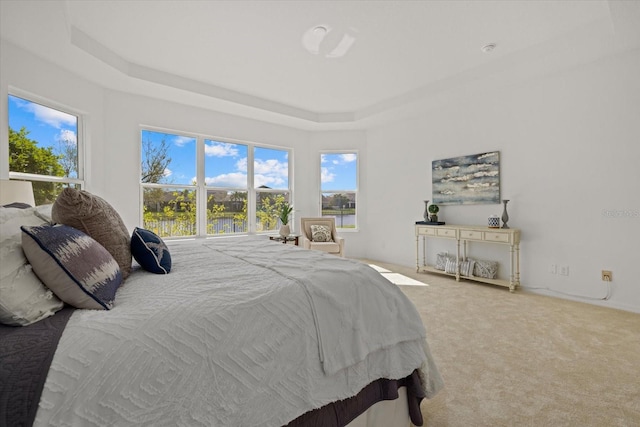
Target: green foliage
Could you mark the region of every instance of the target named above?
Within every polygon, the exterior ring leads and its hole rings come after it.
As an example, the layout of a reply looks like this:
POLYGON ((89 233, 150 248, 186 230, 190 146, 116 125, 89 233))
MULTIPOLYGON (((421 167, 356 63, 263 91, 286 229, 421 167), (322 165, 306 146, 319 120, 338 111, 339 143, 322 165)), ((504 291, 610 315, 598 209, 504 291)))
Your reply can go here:
POLYGON ((233 217, 233 222, 238 229, 240 229, 244 227, 246 223, 247 219, 247 205, 246 192, 243 201, 243 206, 242 211, 234 214, 233 217))
POLYGON ((274 229, 277 225, 277 218, 278 220, 276 201, 271 199, 272 198, 268 195, 264 197, 261 197, 261 201, 259 205, 256 210, 257 221, 258 221, 257 225, 258 231, 265 231, 274 229))
POLYGON ((328 208, 341 209, 344 207, 348 207, 350 203, 350 199, 347 195, 338 193, 326 198, 323 202, 323 208, 328 208))
MULTIPOLYGON (((51 147, 38 147, 38 142, 28 138, 29 131, 23 126, 18 132, 9 127, 9 170, 13 172, 19 172, 50 176, 56 176, 61 177, 65 176, 65 169, 59 164, 60 157, 54 153, 51 147)), ((62 189, 62 184, 49 182, 45 182, 33 181, 34 197, 37 205, 47 203, 51 203, 62 189)))
POLYGON ((439 211, 439 207, 435 204, 430 204, 428 208, 429 213, 433 214, 437 214, 439 211))
POLYGON ((291 207, 288 202, 285 202, 280 205, 280 209, 278 215, 282 225, 287 225, 289 220, 289 216, 293 210, 293 209, 292 205, 291 207))
MULTIPOLYGON (((144 188, 144 197, 143 226, 162 237, 179 236, 191 236, 196 234, 196 191, 189 189, 178 191, 172 191, 160 188, 144 188)), ((222 196, 219 191, 217 196, 225 200, 217 202, 213 194, 209 194, 207 199, 206 220, 206 233, 210 235, 217 234, 247 232, 247 192, 236 192, 222 196)), ((293 208, 287 203, 286 194, 258 193, 258 205, 256 211, 258 231, 276 230, 281 221, 281 214, 287 213, 287 223, 293 208)))

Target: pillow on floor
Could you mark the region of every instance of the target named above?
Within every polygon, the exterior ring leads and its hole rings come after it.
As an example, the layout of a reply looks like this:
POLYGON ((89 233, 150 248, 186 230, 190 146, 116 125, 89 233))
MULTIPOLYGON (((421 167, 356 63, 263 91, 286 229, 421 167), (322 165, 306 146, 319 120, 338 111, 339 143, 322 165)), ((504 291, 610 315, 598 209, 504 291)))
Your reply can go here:
POLYGON ((128 277, 131 271, 132 257, 130 245, 130 235, 119 214, 110 204, 103 199, 86 191, 66 187, 57 198, 52 207, 51 215, 54 222, 67 225, 77 229, 90 236, 104 247, 113 257, 120 267, 124 280, 128 277))
POLYGON ((26 256, 40 280, 63 301, 77 308, 92 309, 112 309, 116 292, 122 281, 122 275, 118 264, 106 249, 85 233, 65 225, 22 226, 22 246, 26 256))
POLYGON ((171 257, 168 249, 163 240, 152 231, 136 227, 131 238, 131 251, 134 258, 141 266, 144 269, 150 272, 158 274, 168 274, 171 269, 171 257))
POLYGON ((63 307, 63 302, 54 295, 36 276, 23 252, 21 244, 21 225, 41 225, 45 223, 36 213, 36 208, 28 208, 24 209, 0 207, 0 323, 13 326, 26 326, 53 315, 63 307))

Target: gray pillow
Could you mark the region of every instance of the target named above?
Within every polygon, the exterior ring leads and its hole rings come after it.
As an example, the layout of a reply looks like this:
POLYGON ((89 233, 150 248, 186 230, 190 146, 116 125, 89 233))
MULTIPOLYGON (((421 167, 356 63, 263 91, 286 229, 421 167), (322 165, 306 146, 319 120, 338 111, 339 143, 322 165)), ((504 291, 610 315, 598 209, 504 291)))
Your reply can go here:
POLYGON ((498 267, 498 262, 494 261, 479 260, 475 260, 475 264, 473 268, 473 275, 479 277, 491 279, 495 279, 497 277, 498 267))
POLYGON ((451 261, 455 262, 456 261, 456 257, 457 256, 442 252, 437 254, 436 263, 435 268, 439 270, 445 271, 447 261, 451 260, 451 261))
POLYGON ((54 222, 67 225, 77 229, 90 236, 104 247, 113 257, 120 267, 124 280, 128 277, 131 271, 132 259, 130 244, 130 235, 119 214, 110 204, 103 199, 86 191, 66 187, 57 198, 53 205, 51 215, 54 222))

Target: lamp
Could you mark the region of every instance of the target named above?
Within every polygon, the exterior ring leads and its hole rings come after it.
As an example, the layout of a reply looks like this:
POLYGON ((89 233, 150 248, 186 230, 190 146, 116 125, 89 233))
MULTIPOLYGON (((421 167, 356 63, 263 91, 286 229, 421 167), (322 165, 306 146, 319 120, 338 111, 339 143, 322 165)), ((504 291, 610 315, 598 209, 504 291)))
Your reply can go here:
POLYGON ((33 190, 32 182, 28 181, 6 180, 0 180, 0 205, 4 205, 17 202, 21 203, 25 203, 31 206, 35 206, 35 202, 33 190))

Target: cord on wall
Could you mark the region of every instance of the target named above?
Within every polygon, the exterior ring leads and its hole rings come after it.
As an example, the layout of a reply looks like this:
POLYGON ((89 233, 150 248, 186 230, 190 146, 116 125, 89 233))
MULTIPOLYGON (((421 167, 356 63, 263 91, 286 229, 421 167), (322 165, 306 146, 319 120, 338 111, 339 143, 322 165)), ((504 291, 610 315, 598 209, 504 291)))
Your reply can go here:
POLYGON ((573 297, 589 300, 602 300, 607 301, 611 296, 611 289, 610 280, 604 280, 607 284, 607 291, 605 297, 591 297, 573 294, 567 293, 560 291, 555 290, 547 287, 526 287, 525 289, 547 290, 547 291, 573 297))

